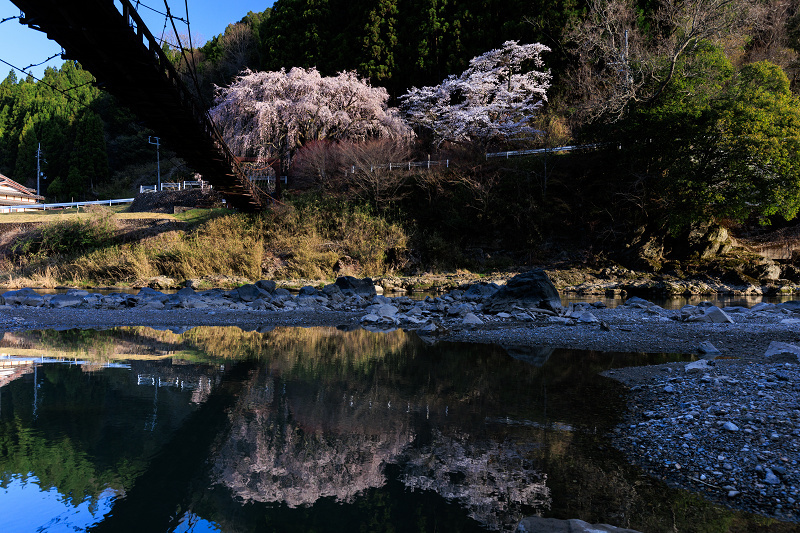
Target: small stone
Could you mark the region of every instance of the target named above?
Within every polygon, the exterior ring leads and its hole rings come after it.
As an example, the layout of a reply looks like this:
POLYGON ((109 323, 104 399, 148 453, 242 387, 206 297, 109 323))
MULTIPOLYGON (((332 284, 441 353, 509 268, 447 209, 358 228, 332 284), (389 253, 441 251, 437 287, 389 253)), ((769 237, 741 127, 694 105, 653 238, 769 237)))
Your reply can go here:
POLYGON ((727 430, 728 431, 735 432, 739 430, 739 427, 735 424, 731 422, 725 422, 723 425, 723 429, 727 430))
POLYGON ((707 341, 702 341, 698 348, 698 352, 705 355, 718 355, 721 353, 711 342, 707 341))
POLYGON ((766 469, 765 474, 764 483, 772 485, 778 485, 781 483, 779 477, 770 469, 766 469))
POLYGON ((786 354, 790 354, 795 356, 800 359, 800 347, 795 345, 776 341, 772 341, 765 352, 764 357, 773 357, 777 355, 786 354))
POLYGON ((689 363, 684 366, 685 373, 694 373, 707 372, 713 369, 712 368, 707 360, 703 359, 689 363))
POLYGON ((463 319, 462 324, 467 325, 480 325, 484 324, 483 320, 482 320, 477 316, 473 313, 467 313, 463 319))

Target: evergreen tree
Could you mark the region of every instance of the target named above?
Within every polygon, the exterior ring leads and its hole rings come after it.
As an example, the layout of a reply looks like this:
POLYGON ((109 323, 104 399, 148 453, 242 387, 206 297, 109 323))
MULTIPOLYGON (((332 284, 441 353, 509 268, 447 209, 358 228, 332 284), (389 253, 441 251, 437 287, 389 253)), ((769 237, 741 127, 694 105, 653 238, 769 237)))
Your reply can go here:
POLYGON ((397 0, 378 0, 374 8, 369 12, 368 21, 364 29, 366 34, 363 40, 364 57, 359 67, 360 72, 374 80, 379 81, 391 79, 396 67, 395 55, 397 51, 398 40, 397 31, 397 23, 398 9, 397 0))

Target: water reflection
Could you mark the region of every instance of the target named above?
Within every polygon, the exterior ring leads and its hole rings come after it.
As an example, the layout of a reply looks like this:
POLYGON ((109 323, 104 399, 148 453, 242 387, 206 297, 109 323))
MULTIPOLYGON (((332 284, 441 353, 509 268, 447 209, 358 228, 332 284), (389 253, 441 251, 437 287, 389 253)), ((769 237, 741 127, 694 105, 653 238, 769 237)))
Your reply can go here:
POLYGON ((59 363, 37 364, 0 388, 0 491, 16 504, 0 509, 5 531, 56 531, 70 525, 95 531, 453 531, 510 530, 522 516, 537 513, 657 531, 692 529, 675 517, 703 515, 708 524, 749 520, 685 494, 639 478, 603 440, 625 405, 619 388, 596 374, 606 368, 667 361, 668 356, 565 351, 444 343, 431 346, 399 331, 385 334, 327 328, 243 332, 236 328, 201 327, 176 331, 136 327, 100 331, 26 332, 3 337, 0 353, 61 359, 59 363), (39 512, 48 494, 63 507, 55 516, 39 512))

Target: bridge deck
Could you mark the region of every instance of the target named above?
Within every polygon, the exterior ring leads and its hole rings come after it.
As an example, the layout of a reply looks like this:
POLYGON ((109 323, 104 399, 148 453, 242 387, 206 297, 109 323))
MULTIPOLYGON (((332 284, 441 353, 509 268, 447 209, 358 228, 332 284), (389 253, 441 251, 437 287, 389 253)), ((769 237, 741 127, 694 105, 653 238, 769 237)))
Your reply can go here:
POLYGON ((23 23, 46 34, 64 48, 66 58, 77 60, 94 75, 101 87, 114 95, 142 119, 200 174, 224 195, 230 205, 245 210, 256 210, 265 207, 266 196, 249 181, 206 113, 183 83, 159 45, 128 0, 12 0, 24 13, 23 23))

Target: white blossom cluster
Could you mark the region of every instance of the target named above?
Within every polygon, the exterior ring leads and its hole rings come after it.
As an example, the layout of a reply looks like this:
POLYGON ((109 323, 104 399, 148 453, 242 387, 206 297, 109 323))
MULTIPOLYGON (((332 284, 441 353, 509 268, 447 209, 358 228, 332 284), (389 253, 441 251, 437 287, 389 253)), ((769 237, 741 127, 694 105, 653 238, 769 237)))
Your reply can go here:
POLYGON ((540 55, 550 49, 542 44, 520 44, 516 41, 506 41, 502 48, 492 50, 472 59, 469 68, 459 76, 451 75, 438 86, 432 87, 413 88, 401 98, 403 102, 401 106, 410 124, 430 128, 439 141, 468 142, 473 141, 490 142, 496 140, 501 141, 513 136, 537 133, 530 125, 530 120, 547 99, 546 92, 550 85, 551 77, 549 70, 522 72, 525 66, 540 68, 544 65, 540 55))
POLYGON ((256 157, 263 160, 272 157, 284 157, 309 141, 325 139, 360 141, 370 138, 409 138, 414 134, 400 117, 396 109, 387 108, 388 94, 384 88, 370 86, 366 80, 359 79, 355 72, 344 72, 332 77, 324 77, 315 69, 293 68, 289 71, 257 72, 246 70, 228 87, 217 89, 215 104, 210 113, 225 141, 236 155, 256 157))

